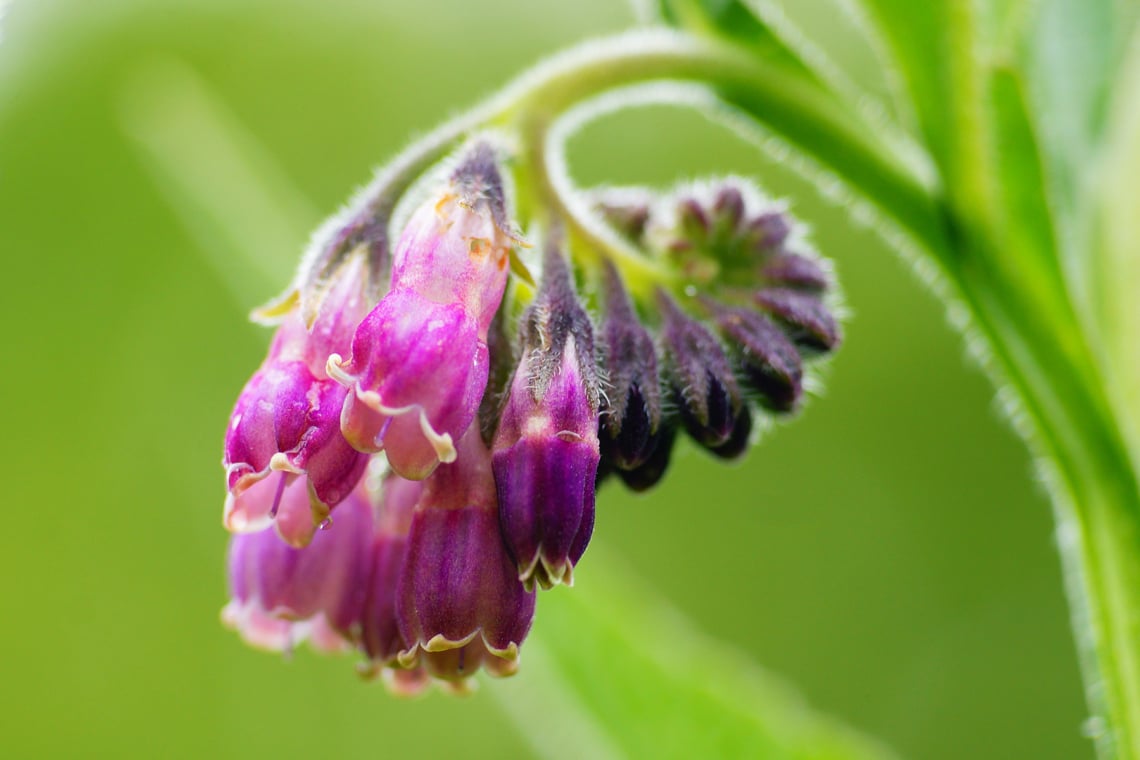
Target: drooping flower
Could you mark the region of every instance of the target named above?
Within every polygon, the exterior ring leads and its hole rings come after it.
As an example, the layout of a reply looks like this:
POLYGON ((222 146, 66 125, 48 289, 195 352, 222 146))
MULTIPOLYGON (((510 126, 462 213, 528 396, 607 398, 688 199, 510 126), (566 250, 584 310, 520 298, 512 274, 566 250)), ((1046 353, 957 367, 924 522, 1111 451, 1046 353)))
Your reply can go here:
POLYGON ((663 412, 656 352, 652 336, 639 320, 634 307, 622 284, 621 277, 611 262, 604 264, 604 314, 601 333, 603 365, 608 384, 607 394, 603 397, 599 437, 604 459, 616 469, 627 471, 636 469, 647 462, 653 454, 661 435, 663 412))
POLYGON ((284 317, 267 358, 239 397, 226 439, 227 525, 237 532, 230 553, 231 600, 224 619, 254 645, 282 650, 305 638, 320 649, 358 651, 366 660, 361 669, 401 694, 417 693, 433 681, 452 691, 465 691, 480 668, 499 676, 513 673, 535 613, 536 587, 569 584, 593 533, 596 485, 611 474, 636 491, 660 482, 682 429, 710 455, 726 459, 742 456, 767 420, 799 409, 809 362, 840 344, 830 268, 811 253, 787 211, 739 178, 685 186, 667 195, 643 189, 599 195, 596 209, 617 233, 607 240, 576 229, 564 249, 554 237, 545 247, 538 286, 513 253, 502 170, 514 166, 481 138, 462 149, 448 180, 412 213, 389 256, 390 213, 402 191, 387 196, 380 180, 316 236, 289 295, 266 313, 284 317), (506 287, 512 270, 521 275, 516 287, 506 287))
MULTIPOLYGON (((344 650, 359 638, 371 561, 372 508, 363 488, 357 488, 338 508, 335 521, 322 530, 303 549, 287 545, 272 529, 232 536, 229 555, 229 579, 231 600, 223 611, 223 620, 249 643, 270 650, 285 651, 306 638, 319 649, 344 650)), ((303 510, 309 499, 304 482, 296 480, 287 487, 280 500, 287 505, 297 501, 303 510)))
POLYGON ((595 479, 600 458, 598 428, 600 396, 592 325, 574 290, 569 267, 558 245, 548 243, 541 283, 536 298, 522 317, 519 338, 522 356, 512 382, 493 445, 493 463, 503 535, 516 562, 520 579, 530 587, 537 583, 544 588, 572 581, 572 570, 588 544, 594 524, 595 479))
POLYGON ((350 391, 343 406, 342 431, 356 449, 368 452, 385 451, 393 470, 407 479, 424 479, 441 463, 455 459, 455 443, 473 422, 488 379, 487 331, 502 298, 509 270, 509 252, 513 239, 508 231, 503 186, 492 147, 480 141, 466 153, 445 188, 415 211, 401 236, 394 255, 390 291, 357 328, 347 361, 340 354, 329 357, 328 372, 350 391))
POLYGON ((748 308, 730 307, 707 301, 706 303, 722 333, 729 339, 748 383, 765 406, 773 411, 786 412, 793 410, 801 398, 803 376, 802 359, 796 347, 782 329, 766 316, 748 308))
POLYGON ((489 452, 474 425, 460 441, 457 461, 438 468, 425 482, 410 525, 396 596, 399 631, 407 648, 398 655, 403 667, 422 665, 434 678, 461 684, 482 666, 494 676, 509 675, 516 671, 519 649, 530 628, 535 609, 535 594, 525 589, 506 550, 499 528, 497 503, 489 452))
POLYGON ((295 304, 286 314, 261 367, 246 384, 234 408, 226 434, 223 463, 226 471, 228 493, 224 513, 225 526, 235 532, 259 531, 274 522, 282 538, 293 546, 305 546, 333 508, 351 492, 367 467, 368 456, 353 449, 341 433, 339 424, 346 391, 328 376, 324 367, 330 354, 348 347, 354 327, 368 310, 366 264, 362 255, 353 255, 334 272, 309 326, 295 304), (296 480, 307 485, 308 503, 281 498, 296 480))
POLYGON ((418 693, 427 685, 426 672, 420 667, 406 668, 398 663, 398 654, 409 647, 401 634, 397 612, 400 577, 407 554, 408 537, 414 508, 422 496, 424 485, 423 481, 410 481, 391 474, 383 480, 375 517, 375 529, 371 539, 371 570, 362 617, 361 648, 369 661, 365 671, 369 675, 382 675, 393 692, 403 695, 418 693))
POLYGON ((662 318, 661 339, 666 379, 683 425, 695 441, 708 448, 715 448, 727 442, 731 437, 744 401, 729 358, 712 331, 682 310, 662 289, 657 294, 657 302, 662 318))

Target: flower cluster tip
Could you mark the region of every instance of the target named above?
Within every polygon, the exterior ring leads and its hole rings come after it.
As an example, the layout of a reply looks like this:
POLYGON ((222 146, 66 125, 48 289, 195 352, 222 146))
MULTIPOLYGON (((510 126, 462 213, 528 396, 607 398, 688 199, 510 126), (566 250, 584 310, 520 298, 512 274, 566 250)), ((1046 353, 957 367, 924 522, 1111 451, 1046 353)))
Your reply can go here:
POLYGON ((413 209, 389 253, 384 203, 362 203, 322 232, 293 289, 262 316, 278 325, 266 358, 241 391, 226 432, 224 454, 231 599, 222 618, 254 646, 286 652, 305 639, 322 651, 358 651, 365 676, 380 676, 396 694, 415 694, 435 682, 456 693, 470 690, 474 673, 513 675, 535 615, 538 590, 571 585, 594 532, 597 486, 611 476, 639 492, 661 481, 682 433, 716 458, 735 459, 750 449, 761 419, 785 417, 801 408, 809 364, 840 344, 832 273, 804 244, 802 232, 783 206, 768 201, 746 181, 734 178, 687 185, 662 193, 640 188, 597 193, 592 211, 672 279, 631 289, 621 263, 565 234, 557 217, 539 235, 537 279, 523 266, 503 147, 480 137, 462 148, 449 174, 413 209))

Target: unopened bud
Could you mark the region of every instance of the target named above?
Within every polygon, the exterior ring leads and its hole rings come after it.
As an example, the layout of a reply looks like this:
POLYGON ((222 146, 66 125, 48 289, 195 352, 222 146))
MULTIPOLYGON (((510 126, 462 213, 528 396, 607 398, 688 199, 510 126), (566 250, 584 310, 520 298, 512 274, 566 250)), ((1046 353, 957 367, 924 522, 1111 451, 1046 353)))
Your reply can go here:
POLYGON ((596 472, 600 458, 598 435, 599 391, 593 333, 589 318, 574 291, 571 274, 560 250, 551 244, 546 252, 543 276, 538 294, 521 321, 522 358, 514 376, 492 450, 503 535, 517 564, 519 578, 530 587, 536 582, 543 587, 572 582, 572 568, 584 551, 593 529, 596 472))

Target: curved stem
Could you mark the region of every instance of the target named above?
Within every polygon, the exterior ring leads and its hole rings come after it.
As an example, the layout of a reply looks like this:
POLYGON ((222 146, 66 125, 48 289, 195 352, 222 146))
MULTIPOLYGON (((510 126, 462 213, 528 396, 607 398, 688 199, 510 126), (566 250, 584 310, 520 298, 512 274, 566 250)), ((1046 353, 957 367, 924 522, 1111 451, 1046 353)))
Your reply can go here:
POLYGON ((567 139, 588 121, 602 112, 596 105, 598 98, 584 102, 566 112, 552 124, 542 120, 529 120, 519 127, 531 157, 526 163, 532 173, 536 192, 545 202, 547 208, 564 222, 571 241, 571 253, 577 256, 604 256, 618 268, 627 286, 634 292, 648 297, 657 285, 670 285, 675 278, 673 273, 649 259, 623 240, 588 207, 581 193, 573 184, 566 165, 567 139))
POLYGON ((655 30, 629 33, 581 45, 547 61, 519 79, 470 116, 483 124, 513 128, 523 125, 550 125, 558 115, 575 104, 616 87, 660 80, 699 82, 714 89, 721 97, 764 122, 771 131, 820 160, 894 218, 921 243, 937 250, 944 233, 933 199, 937 191, 928 178, 901 159, 879 125, 871 126, 814 80, 723 43, 706 42, 684 34, 655 30))
MULTIPOLYGON (((933 250, 939 249, 944 233, 935 202, 936 189, 924 174, 898 157, 891 141, 883 138, 881 125, 871 126, 806 73, 777 65, 723 43, 706 42, 685 34, 662 30, 641 30, 590 42, 556 55, 528 72, 484 103, 417 142, 385 168, 358 197, 352 208, 370 208, 374 217, 390 215, 394 203, 416 176, 470 134, 482 128, 503 128, 545 140, 546 132, 559 115, 579 102, 620 86, 667 79, 702 83, 714 89, 719 96, 764 122, 770 130, 823 162, 840 177, 897 220, 918 241, 933 250)), ((622 250, 583 217, 561 193, 564 188, 550 183, 551 199, 564 206, 579 235, 615 252, 632 267, 634 253, 622 250)))

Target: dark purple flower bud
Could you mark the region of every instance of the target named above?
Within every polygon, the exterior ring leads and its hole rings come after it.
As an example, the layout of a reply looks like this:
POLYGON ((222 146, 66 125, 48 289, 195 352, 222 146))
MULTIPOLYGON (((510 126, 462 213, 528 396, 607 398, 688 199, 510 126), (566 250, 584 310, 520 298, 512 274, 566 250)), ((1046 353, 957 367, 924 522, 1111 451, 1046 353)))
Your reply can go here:
POLYGON ((719 446, 708 449, 712 454, 723 459, 734 459, 739 457, 747 451, 751 442, 751 435, 753 427, 752 413, 748 405, 744 404, 736 418, 731 435, 727 441, 719 446))
POLYGON ((828 352, 836 348, 840 341, 839 327, 834 317, 818 296, 784 288, 766 288, 755 293, 754 298, 756 303, 783 326, 788 335, 796 345, 813 351, 828 352))
POLYGON ((791 232, 791 224, 788 216, 784 211, 778 210, 762 211, 746 222, 746 232, 755 250, 759 253, 771 253, 779 250, 783 246, 791 232))
POLYGON ((766 316, 749 309, 725 306, 705 298, 704 303, 711 312, 725 338, 733 347, 735 355, 751 388, 758 393, 762 404, 773 411, 784 412, 793 411, 802 393, 802 362, 799 352, 783 331, 766 316))
POLYGON ((654 209, 646 229, 645 238, 651 246, 666 255, 677 270, 688 282, 706 285, 720 284, 738 288, 754 285, 773 258, 785 255, 784 247, 793 233, 793 221, 782 204, 766 199, 758 189, 746 181, 730 178, 708 183, 693 183, 679 188, 668 202, 654 209))
POLYGON ((223 465, 226 469, 228 494, 224 515, 225 525, 233 532, 259 531, 271 524, 279 512, 281 492, 287 482, 300 478, 307 483, 310 505, 308 520, 291 520, 288 530, 278 523, 278 533, 293 546, 304 546, 333 508, 351 492, 366 468, 368 457, 352 448, 340 432, 340 411, 345 402, 345 390, 327 376, 324 367, 330 352, 347 348, 356 322, 367 310, 362 257, 352 257, 339 272, 318 306, 314 324, 306 326, 297 308, 287 315, 262 366, 247 383, 236 404, 226 433, 223 465), (268 477, 275 472, 282 473, 278 479, 268 477))
POLYGON ((663 320, 660 336, 666 376, 679 410, 681 419, 691 436, 704 447, 713 448, 722 445, 730 438, 743 401, 729 360, 716 337, 704 326, 684 313, 668 295, 659 290, 657 300, 663 320))
POLYGON ((822 266, 815 260, 803 255, 787 253, 772 256, 765 264, 761 272, 761 278, 766 282, 779 286, 801 290, 816 292, 824 290, 829 286, 830 278, 822 266))
MULTIPOLYGON (((370 567, 370 548, 372 533, 372 508, 362 487, 353 492, 337 510, 336 518, 304 548, 295 548, 284 543, 273 530, 237 535, 230 540, 229 579, 232 599, 223 612, 223 620, 238 631, 249 644, 282 652, 307 637, 318 647, 333 650, 358 639, 370 567)), ((304 483, 296 479, 282 494, 283 512, 307 511, 308 497, 304 483), (291 502, 301 505, 299 510, 286 508, 291 502)))
POLYGON ((617 474, 628 488, 637 492, 643 492, 655 486, 664 476, 668 468, 677 432, 675 425, 671 423, 663 423, 659 438, 653 451, 647 460, 639 466, 630 470, 617 470, 617 474))
POLYGON ((399 630, 408 647, 398 655, 400 663, 407 668, 421 662, 430 674, 445 680, 462 682, 484 662, 493 674, 511 673, 534 616, 535 594, 524 589, 503 543, 498 522, 496 497, 489 453, 476 428, 471 428, 460 443, 460 454, 455 463, 442 466, 427 480, 412 519, 397 595, 399 630))
POLYGON ((717 192, 712 205, 712 214, 713 224, 715 228, 714 235, 729 237, 737 234, 741 226, 745 213, 745 200, 740 190, 732 185, 726 185, 717 192))
POLYGON ((609 391, 603 399, 599 437, 604 458, 620 469, 633 469, 644 463, 656 447, 662 413, 660 382, 658 377, 656 351, 652 337, 640 322, 616 269, 607 261, 605 265, 605 314, 601 330, 603 364, 608 379, 609 391))
POLYGON ((647 206, 638 207, 608 208, 605 214, 607 221, 626 237, 635 240, 639 239, 643 233, 649 218, 649 210, 647 206))
POLYGON ((681 199, 678 203, 676 212, 678 233, 673 243, 674 248, 689 248, 703 243, 705 238, 710 234, 712 223, 709 216, 704 207, 697 199, 689 197, 681 199))
POLYGON ((478 412, 479 425, 484 442, 490 445, 494 438, 499 422, 501 411, 506 399, 517 362, 511 336, 508 333, 509 309, 503 308, 497 313, 488 333, 488 347, 491 365, 487 387, 478 412))
POLYGON ((474 419, 488 379, 488 328, 500 304, 508 275, 509 251, 514 238, 506 230, 506 212, 502 184, 491 148, 478 143, 459 164, 447 187, 414 212, 393 254, 392 289, 357 327, 348 362, 340 354, 329 357, 328 372, 349 389, 342 416, 342 432, 355 448, 369 453, 384 450, 394 471, 408 479, 425 479, 440 462, 453 462, 456 442, 474 419))
POLYGON ((503 535, 518 567, 518 577, 532 588, 535 581, 544 588, 572 581, 572 569, 582 555, 592 533, 595 495, 594 484, 600 456, 598 434, 599 394, 592 326, 575 293, 567 264, 558 248, 548 247, 541 286, 535 300, 521 319, 520 340, 523 355, 514 377, 495 439, 493 461, 503 535))
POLYGON ((649 190, 640 188, 606 188, 595 192, 593 205, 600 215, 621 235, 635 242, 640 241, 643 236, 651 214, 651 210, 655 197, 649 190))

